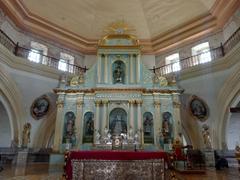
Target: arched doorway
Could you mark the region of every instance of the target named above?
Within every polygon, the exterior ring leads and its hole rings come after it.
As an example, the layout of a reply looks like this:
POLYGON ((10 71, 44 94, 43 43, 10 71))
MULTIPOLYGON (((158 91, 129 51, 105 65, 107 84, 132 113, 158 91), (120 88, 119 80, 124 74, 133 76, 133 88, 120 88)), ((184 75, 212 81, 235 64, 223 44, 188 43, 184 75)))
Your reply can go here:
POLYGON ((110 113, 109 118, 109 129, 111 134, 114 135, 120 135, 122 133, 127 133, 127 114, 125 110, 121 108, 117 108, 113 109, 110 113))
POLYGON ((0 102, 0 138, 1 136, 0 141, 0 147, 10 147, 11 145, 11 133, 10 120, 7 112, 6 109, 1 101, 0 102))

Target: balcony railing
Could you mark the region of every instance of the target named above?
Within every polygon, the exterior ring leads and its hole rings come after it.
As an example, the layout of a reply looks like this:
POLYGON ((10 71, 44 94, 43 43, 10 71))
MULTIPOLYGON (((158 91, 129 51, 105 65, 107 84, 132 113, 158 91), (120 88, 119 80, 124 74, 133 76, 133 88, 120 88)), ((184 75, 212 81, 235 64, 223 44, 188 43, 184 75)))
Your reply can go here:
MULTIPOLYGON (((16 43, 10 38, 1 30, 0 31, 0 43, 17 56, 22 57, 28 59, 28 57, 29 53, 33 50, 23 47, 19 46, 18 43, 16 43)), ((40 55, 41 59, 38 63, 41 64, 46 65, 52 68, 57 69, 58 69, 58 65, 60 60, 56 58, 49 56, 43 55, 45 54, 34 52, 40 55)), ((66 63, 67 70, 65 71, 76 75, 83 73, 84 73, 88 70, 85 65, 85 67, 81 67, 74 64, 66 63)))
MULTIPOLYGON (((202 64, 204 64, 208 62, 216 60, 222 57, 232 49, 234 48, 236 44, 240 42, 240 28, 239 28, 233 34, 225 43, 220 45, 221 46, 216 48, 210 49, 210 50, 203 53, 198 54, 193 56, 182 59, 180 59, 179 64, 180 70, 186 69, 188 68, 202 64), (209 59, 204 59, 204 55, 208 53, 210 52, 211 56, 211 58, 209 59)), ((170 73, 175 72, 176 68, 176 63, 172 63, 170 64, 165 65, 158 67, 154 67, 151 69, 150 70, 160 75, 160 76, 164 76, 170 73)))
MULTIPOLYGON (((219 47, 212 49, 211 49, 207 52, 206 52, 182 59, 179 61, 180 69, 181 70, 189 68, 198 65, 208 62, 208 60, 201 60, 205 53, 209 53, 210 51, 211 57, 211 61, 217 60, 221 57, 222 57, 232 49, 233 49, 235 45, 239 42, 240 42, 240 29, 239 27, 228 40, 223 44, 219 47)), ((28 58, 28 55, 31 51, 31 49, 25 48, 20 46, 16 43, 10 38, 1 30, 0 31, 0 43, 17 56, 25 58, 28 58)), ((154 67, 150 70, 162 76, 175 71, 175 63, 171 63, 160 67, 154 67)), ((60 60, 56 58, 40 54, 42 60, 39 63, 46 65, 53 68, 58 69, 58 64, 60 60)), ((88 70, 86 67, 82 67, 72 64, 66 63, 68 68, 67 68, 69 73, 77 74, 84 73, 88 70)))

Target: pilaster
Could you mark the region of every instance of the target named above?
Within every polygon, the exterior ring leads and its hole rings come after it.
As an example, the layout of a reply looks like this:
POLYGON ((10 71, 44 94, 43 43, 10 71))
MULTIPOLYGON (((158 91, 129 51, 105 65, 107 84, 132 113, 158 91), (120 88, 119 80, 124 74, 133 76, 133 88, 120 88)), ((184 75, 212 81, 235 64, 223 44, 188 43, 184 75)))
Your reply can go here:
POLYGON ((76 105, 77 109, 76 114, 76 120, 75 124, 76 130, 76 138, 77 142, 76 143, 78 148, 82 143, 83 139, 83 121, 82 117, 83 109, 83 103, 84 105, 83 99, 82 97, 78 97, 76 101, 76 105))
POLYGON ((56 103, 57 107, 57 111, 55 127, 55 133, 54 138, 53 151, 55 152, 59 152, 60 150, 60 145, 62 141, 63 130, 64 122, 64 116, 63 112, 64 106, 64 101, 62 100, 58 100, 56 103))

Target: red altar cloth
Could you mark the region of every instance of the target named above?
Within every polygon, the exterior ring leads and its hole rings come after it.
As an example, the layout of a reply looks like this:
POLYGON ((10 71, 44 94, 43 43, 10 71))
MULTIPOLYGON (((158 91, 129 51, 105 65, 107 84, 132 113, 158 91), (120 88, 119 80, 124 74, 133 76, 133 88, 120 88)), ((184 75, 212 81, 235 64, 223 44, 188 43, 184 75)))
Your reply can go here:
POLYGON ((67 180, 71 180, 72 178, 72 169, 71 160, 75 159, 84 160, 88 160, 86 159, 93 160, 139 160, 158 159, 164 159, 166 162, 167 158, 167 154, 166 152, 162 152, 138 151, 136 152, 132 151, 70 151, 67 157, 65 168, 65 172, 67 180))

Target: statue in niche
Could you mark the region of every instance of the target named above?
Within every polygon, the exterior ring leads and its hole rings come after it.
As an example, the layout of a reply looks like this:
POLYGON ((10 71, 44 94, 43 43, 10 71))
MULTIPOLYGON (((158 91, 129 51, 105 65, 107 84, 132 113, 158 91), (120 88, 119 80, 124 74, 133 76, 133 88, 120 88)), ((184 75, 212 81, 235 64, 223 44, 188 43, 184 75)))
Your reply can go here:
POLYGON ((162 133, 164 137, 164 143, 167 144, 171 141, 172 130, 170 121, 171 115, 172 114, 168 112, 164 112, 163 115, 162 129, 162 133))
POLYGON ((113 73, 114 84, 117 83, 124 83, 124 72, 123 63, 120 61, 119 61, 115 63, 114 62, 115 66, 113 73))
POLYGON ((74 128, 75 124, 75 116, 73 112, 67 112, 66 115, 66 120, 65 133, 65 137, 66 143, 70 143, 74 144, 75 142, 75 131, 74 133, 75 129, 74 130, 75 126, 74 128))
POLYGON ((146 135, 150 136, 151 134, 153 123, 153 119, 151 113, 148 113, 144 114, 144 125, 143 123, 144 127, 144 135, 146 135))
POLYGON ((95 130, 95 144, 100 144, 100 140, 101 136, 99 132, 99 130, 95 130))
POLYGON ((25 125, 24 123, 22 138, 22 147, 27 148, 28 147, 28 143, 30 143, 30 136, 31 124, 30 123, 26 123, 25 125))
POLYGON ((86 124, 86 135, 93 135, 94 131, 94 124, 93 117, 91 116, 89 116, 87 121, 86 124))
POLYGON ((212 145, 210 136, 209 127, 207 124, 204 124, 202 127, 202 132, 204 143, 206 149, 212 149, 212 145))
POLYGON ((122 119, 121 115, 116 115, 112 123, 111 124, 111 131, 113 135, 120 135, 122 133, 126 133, 127 131, 127 127, 126 122, 122 119))

